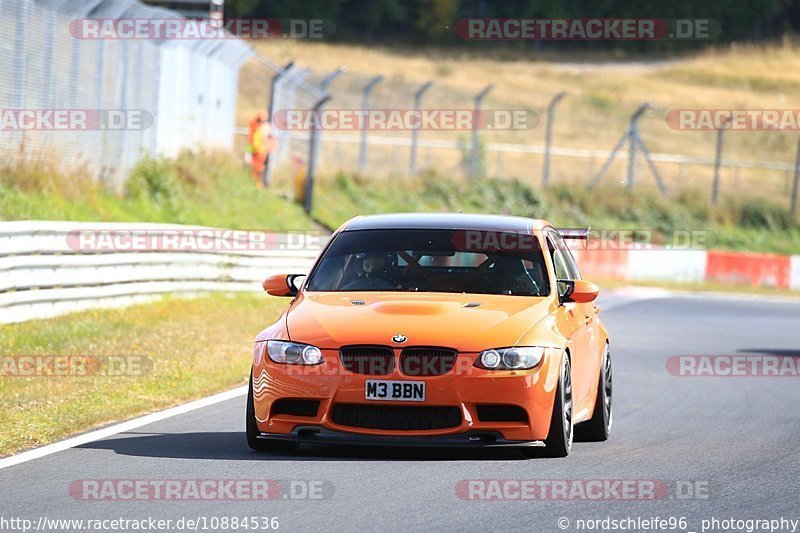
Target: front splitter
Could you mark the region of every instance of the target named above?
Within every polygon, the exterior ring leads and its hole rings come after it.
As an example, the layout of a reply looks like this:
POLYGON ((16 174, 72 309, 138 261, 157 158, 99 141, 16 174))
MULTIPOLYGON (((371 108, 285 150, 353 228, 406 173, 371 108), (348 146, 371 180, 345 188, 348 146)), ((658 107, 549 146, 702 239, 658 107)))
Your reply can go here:
POLYGON ((257 439, 320 444, 340 444, 362 446, 432 447, 493 448, 516 447, 545 447, 544 441, 510 441, 505 439, 500 432, 486 431, 471 431, 457 434, 429 436, 394 436, 370 435, 331 430, 320 426, 296 426, 290 434, 262 433, 258 435, 257 439))

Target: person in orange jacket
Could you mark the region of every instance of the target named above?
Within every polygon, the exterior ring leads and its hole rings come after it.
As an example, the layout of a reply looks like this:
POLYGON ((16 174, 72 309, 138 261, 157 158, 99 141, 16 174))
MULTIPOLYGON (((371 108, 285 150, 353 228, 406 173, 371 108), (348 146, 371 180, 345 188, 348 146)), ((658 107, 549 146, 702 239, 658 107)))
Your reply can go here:
POLYGON ((262 176, 269 154, 275 150, 277 144, 276 140, 271 133, 271 126, 269 121, 269 117, 266 111, 259 111, 255 117, 249 122, 249 141, 248 152, 250 153, 251 175, 254 182, 257 188, 263 188, 262 176))

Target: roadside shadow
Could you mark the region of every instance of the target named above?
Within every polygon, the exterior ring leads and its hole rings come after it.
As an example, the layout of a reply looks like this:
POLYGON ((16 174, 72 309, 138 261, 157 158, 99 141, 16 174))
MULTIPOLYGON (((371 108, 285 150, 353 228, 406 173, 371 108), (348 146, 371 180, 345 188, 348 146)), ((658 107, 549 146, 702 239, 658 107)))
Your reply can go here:
POLYGON ((524 460, 515 449, 474 449, 354 446, 302 445, 298 451, 285 453, 255 452, 247 446, 244 432, 141 433, 137 432, 127 432, 114 437, 81 445, 77 448, 112 450, 116 454, 141 457, 205 460, 230 460, 234 461, 257 460, 284 461, 364 461, 381 460, 404 461, 524 460))

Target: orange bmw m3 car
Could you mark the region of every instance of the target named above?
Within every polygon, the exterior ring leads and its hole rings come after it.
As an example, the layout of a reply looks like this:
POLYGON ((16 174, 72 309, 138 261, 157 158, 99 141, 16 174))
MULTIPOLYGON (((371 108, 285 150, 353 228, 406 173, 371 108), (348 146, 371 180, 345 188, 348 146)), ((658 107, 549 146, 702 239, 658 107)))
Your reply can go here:
POLYGON ((612 372, 608 335, 594 303, 600 289, 582 278, 564 239, 588 237, 588 230, 558 230, 546 221, 506 216, 455 214, 392 214, 356 217, 336 230, 308 275, 272 275, 262 283, 267 294, 293 298, 284 314, 256 337, 246 414, 246 431, 249 447, 262 451, 292 451, 301 443, 409 446, 516 447, 525 455, 542 454, 559 458, 569 454, 576 431, 583 440, 606 441, 612 424, 612 372))

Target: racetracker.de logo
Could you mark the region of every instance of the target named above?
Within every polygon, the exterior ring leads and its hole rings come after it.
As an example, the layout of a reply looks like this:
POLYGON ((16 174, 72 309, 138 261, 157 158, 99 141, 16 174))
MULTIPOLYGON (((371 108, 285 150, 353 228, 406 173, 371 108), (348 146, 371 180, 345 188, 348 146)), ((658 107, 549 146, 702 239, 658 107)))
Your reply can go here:
POLYGON ((257 40, 272 39, 323 39, 335 33, 333 24, 322 19, 228 19, 224 21, 187 19, 181 18, 78 18, 70 22, 70 33, 74 39, 89 40, 216 40, 249 39, 257 40))
POLYGON ((458 481, 454 490, 461 500, 484 501, 554 501, 563 500, 586 501, 612 501, 616 500, 643 501, 674 499, 687 500, 691 499, 706 500, 710 497, 709 480, 685 480, 671 481, 660 479, 471 479, 458 481))
MULTIPOLYGON (((567 238, 566 241, 571 249, 591 251, 620 250, 646 251, 651 250, 686 250, 707 249, 714 233, 708 230, 674 230, 668 236, 658 229, 636 228, 604 229, 600 228, 586 230, 581 228, 567 229, 560 230, 567 234, 577 232, 586 234, 586 238, 567 238)), ((541 248, 538 240, 533 234, 477 230, 458 230, 453 232, 452 243, 456 250, 465 251, 493 252, 502 251, 510 252, 537 251, 541 248)))
POLYGON ((720 34, 720 26, 716 21, 709 19, 614 18, 557 19, 550 18, 472 18, 458 20, 454 27, 456 35, 465 40, 550 40, 599 41, 622 40, 699 40, 712 39, 720 34))
POLYGON ((119 131, 128 130, 139 131, 149 129, 154 124, 154 117, 149 111, 141 109, 0 109, 0 131, 119 131))
POLYGON ((74 39, 123 41, 130 40, 182 41, 245 39, 323 39, 334 34, 334 26, 330 22, 320 19, 229 19, 224 22, 220 21, 177 18, 80 18, 72 21, 69 26, 70 33, 74 39))
POLYGON ((672 356, 667 360, 666 367, 669 374, 678 377, 800 377, 800 357, 787 355, 742 355, 690 355, 672 356))
POLYGON ((84 501, 213 501, 236 500, 241 501, 286 500, 320 500, 333 498, 336 489, 330 480, 286 480, 264 479, 82 479, 73 481, 69 486, 69 493, 74 499, 84 501))
POLYGON ((87 228, 68 232, 66 238, 67 245, 71 250, 83 252, 114 251, 226 251, 232 252, 282 250, 288 251, 319 250, 327 237, 323 233, 316 231, 296 231, 283 234, 272 233, 259 230, 228 230, 208 228, 188 228, 165 229, 133 228, 98 229, 87 228))
POLYGON ((713 130, 754 131, 772 130, 785 131, 800 131, 800 109, 673 109, 666 115, 666 123, 671 129, 685 131, 708 131, 713 130))
POLYGON ((470 230, 455 230, 452 235, 452 244, 456 250, 465 251, 494 252, 502 251, 511 252, 537 251, 541 248, 537 237, 531 234, 496 231, 470 230))
POLYGON ((22 377, 26 378, 37 377, 49 378, 70 377, 116 376, 141 376, 151 371, 154 362, 148 357, 136 355, 102 356, 94 355, 17 355, 15 356, 0 356, 0 377, 22 377))
POLYGON ((334 131, 359 131, 363 130, 392 131, 421 130, 426 131, 462 131, 475 129, 488 130, 527 130, 535 128, 538 123, 538 115, 533 111, 523 109, 505 110, 447 109, 327 109, 316 111, 304 109, 281 109, 274 114, 272 123, 277 129, 293 131, 307 131, 311 129, 334 131))

